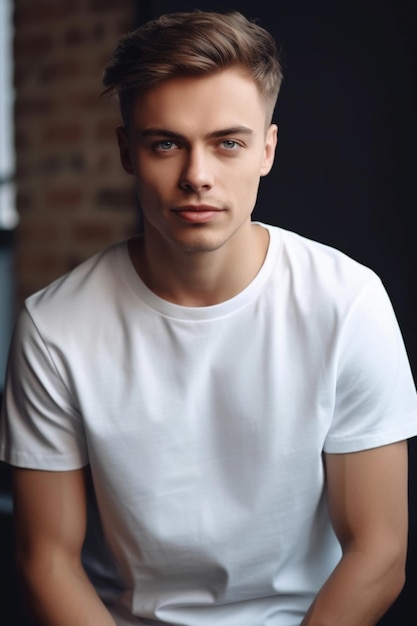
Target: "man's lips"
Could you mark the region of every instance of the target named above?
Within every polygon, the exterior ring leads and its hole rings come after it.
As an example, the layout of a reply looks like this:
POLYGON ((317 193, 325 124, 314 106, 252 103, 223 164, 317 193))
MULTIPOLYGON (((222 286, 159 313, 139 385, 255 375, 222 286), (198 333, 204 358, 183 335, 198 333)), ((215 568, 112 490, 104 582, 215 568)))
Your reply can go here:
POLYGON ((217 207, 209 205, 187 205, 177 207, 173 210, 182 220, 193 223, 204 223, 210 221, 216 217, 219 214, 224 210, 217 207))

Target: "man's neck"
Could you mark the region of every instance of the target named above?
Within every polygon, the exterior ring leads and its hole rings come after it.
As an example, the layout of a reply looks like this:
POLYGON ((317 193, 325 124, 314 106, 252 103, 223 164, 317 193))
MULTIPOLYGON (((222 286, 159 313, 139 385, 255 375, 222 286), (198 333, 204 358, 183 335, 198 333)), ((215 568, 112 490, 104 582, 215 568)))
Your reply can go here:
POLYGON ((218 304, 233 297, 245 289, 258 273, 264 262, 269 242, 267 229, 251 223, 248 228, 237 234, 228 242, 217 250, 198 253, 164 247, 163 255, 156 244, 145 237, 131 239, 129 253, 136 271, 145 284, 157 295, 166 300, 182 306, 201 307, 218 304))

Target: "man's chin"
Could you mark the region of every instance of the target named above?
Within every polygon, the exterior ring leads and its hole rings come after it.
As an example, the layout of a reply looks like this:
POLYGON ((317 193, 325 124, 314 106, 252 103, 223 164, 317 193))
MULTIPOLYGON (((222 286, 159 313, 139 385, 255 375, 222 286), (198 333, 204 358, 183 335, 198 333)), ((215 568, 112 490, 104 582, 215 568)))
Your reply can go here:
POLYGON ((189 238, 176 241, 177 246, 185 252, 191 254, 195 254, 213 252, 219 249, 224 245, 225 241, 219 240, 215 240, 214 238, 204 237, 197 237, 191 238, 189 238))

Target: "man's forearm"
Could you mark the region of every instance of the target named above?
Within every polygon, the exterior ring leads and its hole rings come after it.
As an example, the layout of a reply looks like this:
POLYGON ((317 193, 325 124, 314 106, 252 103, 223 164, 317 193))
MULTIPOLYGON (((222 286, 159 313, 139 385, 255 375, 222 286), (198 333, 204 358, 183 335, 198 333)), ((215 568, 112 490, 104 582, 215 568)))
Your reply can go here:
POLYGON ((319 592, 300 626, 374 626, 394 601, 400 592, 404 583, 404 573, 402 560, 389 560, 378 554, 372 556, 359 552, 352 551, 345 554, 332 574, 319 592))
POLYGON ((110 614, 100 599, 84 571, 81 567, 74 570, 56 567, 46 572, 24 572, 21 577, 29 611, 40 626, 117 626, 110 614))

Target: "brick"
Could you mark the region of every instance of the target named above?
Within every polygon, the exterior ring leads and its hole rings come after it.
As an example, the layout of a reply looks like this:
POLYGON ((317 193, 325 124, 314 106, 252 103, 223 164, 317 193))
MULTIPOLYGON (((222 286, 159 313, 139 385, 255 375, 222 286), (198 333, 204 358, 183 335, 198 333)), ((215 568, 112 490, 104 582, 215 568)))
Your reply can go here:
POLYGON ((134 27, 134 23, 131 15, 128 16, 122 16, 118 23, 117 33, 118 31, 119 35, 121 35, 133 29, 134 27))
POLYGON ((56 175, 63 171, 65 166, 63 157, 58 156, 54 155, 46 157, 40 161, 39 166, 39 170, 42 174, 51 175, 56 175))
POLYGON ((85 39, 86 39, 85 34, 79 27, 73 27, 68 30, 64 35, 63 40, 65 44, 69 46, 73 46, 84 43, 85 39))
POLYGON ((90 10, 93 11, 102 13, 104 11, 112 11, 119 10, 118 5, 112 0, 90 0, 89 5, 90 10))
POLYGON ((38 61, 50 52, 53 45, 53 41, 51 36, 44 33, 22 37, 17 34, 14 40, 14 58, 15 62, 28 58, 31 59, 35 58, 38 61))
POLYGON ((77 122, 61 122, 59 123, 51 124, 43 129, 42 134, 42 140, 47 145, 54 145, 65 146, 80 142, 83 135, 83 129, 81 124, 77 122))
POLYGON ((18 181, 28 178, 33 177, 35 173, 34 168, 32 163, 28 162, 28 160, 23 161, 21 158, 18 158, 16 162, 16 177, 18 181))
POLYGON ((135 203, 135 197, 134 190, 120 187, 113 187, 111 188, 104 188, 97 191, 95 201, 96 206, 103 208, 117 211, 121 208, 131 208, 135 203))
POLYGON ((80 173, 86 170, 86 162, 84 154, 73 154, 68 157, 67 161, 68 169, 74 173, 80 173))
POLYGON ((29 211, 33 209, 34 199, 33 194, 26 192, 24 192, 18 189, 16 196, 16 205, 18 213, 21 214, 29 211))
POLYGON ((74 59, 66 59, 61 61, 50 64, 40 69, 38 73, 38 77, 41 83, 62 82, 79 77, 83 74, 82 63, 74 59))
POLYGON ((15 106, 15 114, 17 117, 20 116, 27 118, 29 116, 34 117, 45 116, 50 114, 54 107, 54 105, 50 98, 46 97, 29 98, 21 97, 16 101, 15 106))
POLYGON ((58 187, 50 189, 45 193, 46 208, 63 208, 61 209, 77 208, 81 204, 84 194, 84 190, 78 187, 62 185, 58 187))
POLYGON ((25 4, 16 0, 14 12, 14 22, 16 30, 20 29, 23 26, 32 23, 35 19, 38 24, 41 22, 49 22, 55 20, 61 20, 66 17, 70 17, 77 8, 77 0, 59 0, 59 3, 55 0, 39 0, 25 4))
POLYGON ((97 122, 94 134, 95 139, 99 141, 105 141, 114 142, 116 148, 116 120, 112 118, 109 120, 105 120, 97 122))
MULTIPOLYGON (((25 299, 42 287, 44 283, 39 284, 34 282, 26 277, 20 279, 15 290, 16 296, 16 307, 19 311, 23 305, 25 299)), ((16 270, 19 275, 19 268, 16 264, 16 270)))
POLYGON ((62 259, 62 255, 58 252, 48 251, 34 249, 30 250, 20 251, 16 256, 16 268, 18 272, 30 267, 30 271, 26 273, 29 276, 42 275, 45 277, 43 283, 46 284, 63 273, 65 270, 65 264, 62 259))
POLYGON ((23 66, 20 64, 16 64, 14 71, 14 84, 16 88, 20 91, 24 86, 34 75, 34 71, 33 67, 27 65, 23 66))
POLYGON ((32 217, 29 219, 22 219, 17 228, 17 234, 20 239, 24 238, 34 243, 44 240, 53 241, 57 241, 61 228, 60 224, 56 221, 48 220, 40 220, 37 218, 32 217))
POLYGON ((97 109, 100 105, 100 95, 98 91, 93 93, 86 93, 85 91, 81 91, 76 93, 69 93, 65 100, 62 104, 72 109, 79 109, 85 111, 97 111, 97 109))
POLYGON ((75 240, 82 242, 94 242, 98 240, 105 245, 112 240, 114 229, 112 225, 98 219, 88 220, 84 219, 74 223, 71 232, 75 240))
MULTIPOLYGON (((14 142, 16 151, 21 154, 22 153, 29 148, 30 144, 30 142, 27 131, 19 130, 15 130, 14 142)), ((15 120, 16 124, 17 120, 15 120)))
POLYGON ((40 160, 39 165, 39 173, 43 176, 57 176, 63 173, 66 169, 66 161, 64 157, 55 154, 46 157, 40 160))
POLYGON ((15 0, 15 56, 14 79, 16 92, 15 109, 15 141, 17 165, 17 206, 21 218, 16 234, 16 293, 18 302, 76 265, 102 247, 131 234, 136 230, 136 201, 131 178, 124 173, 119 161, 114 128, 121 120, 115 99, 108 101, 101 97, 101 75, 120 33, 128 29, 134 10, 131 0, 36 0, 15 0))
POLYGON ((117 160, 117 166, 122 172, 122 168, 117 151, 116 142, 114 145, 115 155, 111 154, 101 153, 98 157, 95 164, 95 172, 101 175, 114 171, 115 163, 117 160))
POLYGON ((92 40, 96 42, 102 40, 103 40, 104 36, 105 36, 106 30, 103 24, 101 23, 97 23, 93 26, 92 33, 92 40))
POLYGON ((85 171, 86 166, 84 157, 80 154, 74 154, 70 155, 64 154, 55 154, 55 153, 41 159, 39 163, 39 173, 46 175, 55 175, 67 173, 75 174, 79 174, 85 171))

